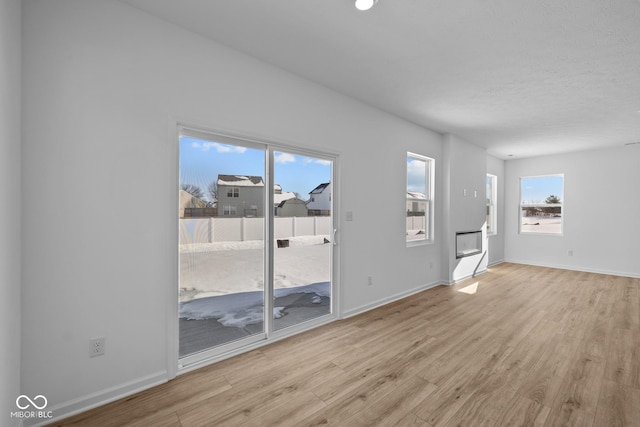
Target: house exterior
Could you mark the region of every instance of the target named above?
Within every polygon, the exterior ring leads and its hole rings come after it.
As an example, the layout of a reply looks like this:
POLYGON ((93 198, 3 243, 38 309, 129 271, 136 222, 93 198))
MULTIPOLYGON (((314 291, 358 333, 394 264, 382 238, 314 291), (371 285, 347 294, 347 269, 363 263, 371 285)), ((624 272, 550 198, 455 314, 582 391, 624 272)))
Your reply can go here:
POLYGON ((407 216, 425 216, 426 208, 426 195, 422 193, 416 192, 407 192, 407 202, 406 206, 407 216))
POLYGON ((232 175, 218 175, 217 184, 217 217, 264 217, 264 209, 265 185, 262 177, 256 176, 232 175))
MULTIPOLYGON (((273 200, 274 214, 277 216, 281 216, 278 209, 282 203, 288 200, 292 199, 296 199, 295 193, 291 192, 283 192, 280 186, 276 183, 274 191, 273 200)), ((287 216, 301 216, 299 215, 284 215, 287 216)), ((306 215, 306 205, 305 207, 305 217, 306 215)))
POLYGON ((206 203, 200 199, 195 197, 187 192, 181 189, 179 192, 179 217, 182 218, 186 216, 189 217, 195 216, 192 213, 193 210, 202 210, 207 208, 206 203), (187 213, 185 216, 185 211, 187 213))
POLYGON ((327 216, 331 215, 331 183, 321 183, 309 193, 310 198, 307 203, 308 213, 309 216, 327 216))
POLYGON ((308 217, 308 210, 306 202, 294 196, 294 197, 282 201, 276 208, 275 215, 279 217, 308 217))

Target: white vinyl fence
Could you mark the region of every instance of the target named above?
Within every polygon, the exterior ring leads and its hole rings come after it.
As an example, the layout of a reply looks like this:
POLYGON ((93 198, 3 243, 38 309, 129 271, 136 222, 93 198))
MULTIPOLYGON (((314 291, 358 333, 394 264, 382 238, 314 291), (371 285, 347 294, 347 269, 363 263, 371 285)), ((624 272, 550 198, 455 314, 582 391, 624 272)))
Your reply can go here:
POLYGON ((406 218, 406 229, 409 234, 415 234, 420 231, 426 232, 426 216, 411 216, 406 218))
MULTIPOLYGON (((203 243, 238 241, 260 240, 264 239, 264 218, 181 218, 179 226, 180 244, 203 243)), ((274 217, 274 238, 281 239, 299 236, 331 235, 331 216, 318 216, 316 217, 274 217)))

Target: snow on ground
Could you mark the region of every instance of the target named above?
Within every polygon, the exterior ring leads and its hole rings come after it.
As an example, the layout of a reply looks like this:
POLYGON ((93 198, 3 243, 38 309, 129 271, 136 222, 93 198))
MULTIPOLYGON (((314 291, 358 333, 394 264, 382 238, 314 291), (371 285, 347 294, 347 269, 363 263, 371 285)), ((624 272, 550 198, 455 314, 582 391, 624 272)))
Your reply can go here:
MULTIPOLYGON (((250 241, 246 242, 226 242, 180 245, 180 317, 193 320, 216 318, 223 326, 241 327, 263 321, 263 292, 264 288, 263 241, 250 241)), ((323 296, 330 297, 331 243, 324 243, 327 236, 304 236, 289 238, 289 248, 276 248, 274 252, 274 294, 276 298, 296 293, 314 293, 318 298, 323 296)), ((273 316, 277 318, 282 317, 284 307, 275 307, 273 316)))
MULTIPOLYGON (((186 301, 192 299, 226 294, 256 291, 264 288, 264 273, 262 240, 256 249, 256 242, 229 242, 225 244, 208 243, 209 251, 203 251, 199 244, 197 251, 189 252, 185 248, 181 248, 180 259, 180 301, 186 301)), ((314 283, 330 281, 331 251, 331 244, 324 243, 324 236, 304 236, 290 239, 290 248, 277 248, 274 252, 274 289, 294 287, 314 283)))
MULTIPOLYGON (((263 322, 263 299, 264 295, 262 291, 252 291, 194 299, 180 304, 179 317, 191 320, 198 320, 215 318, 224 326, 241 328, 251 324, 263 322)), ((289 288, 275 289, 273 295, 277 298, 298 293, 314 293, 318 299, 323 296, 330 297, 330 282, 325 282, 289 288)), ((274 307, 274 318, 279 318, 283 316, 284 307, 274 307)))
POLYGON ((521 232, 553 233, 560 233, 561 229, 562 219, 559 217, 532 217, 522 217, 521 232))

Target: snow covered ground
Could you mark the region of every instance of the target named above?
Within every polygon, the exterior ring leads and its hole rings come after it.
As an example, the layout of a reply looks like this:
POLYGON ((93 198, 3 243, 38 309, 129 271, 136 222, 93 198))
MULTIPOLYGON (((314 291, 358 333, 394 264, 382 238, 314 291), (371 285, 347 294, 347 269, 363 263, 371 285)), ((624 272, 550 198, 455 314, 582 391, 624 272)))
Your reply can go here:
POLYGON ((561 231, 562 217, 522 217, 521 232, 550 233, 560 233, 561 231))
MULTIPOLYGON (((246 242, 223 242, 180 245, 180 317, 184 319, 199 320, 216 318, 223 326, 242 328, 248 325, 259 323, 263 320, 263 301, 264 273, 262 241, 250 241, 246 242)), ((325 243, 326 236, 304 236, 289 238, 289 248, 276 248, 274 257, 275 297, 278 298, 293 294, 315 294, 312 303, 320 303, 322 297, 330 297, 331 243, 325 243)), ((281 317, 284 313, 284 307, 275 307, 274 318, 281 317)))
MULTIPOLYGON (((199 320, 215 318, 224 326, 243 328, 247 325, 261 323, 263 319, 263 299, 264 295, 262 291, 252 291, 194 299, 180 304, 180 317, 190 320, 199 320)), ((310 300, 315 304, 320 304, 323 296, 330 297, 330 282, 323 282, 303 286, 275 289, 274 293, 275 299, 290 295, 303 293, 316 295, 310 300)), ((274 307, 274 319, 280 319, 284 314, 285 307, 274 307)))

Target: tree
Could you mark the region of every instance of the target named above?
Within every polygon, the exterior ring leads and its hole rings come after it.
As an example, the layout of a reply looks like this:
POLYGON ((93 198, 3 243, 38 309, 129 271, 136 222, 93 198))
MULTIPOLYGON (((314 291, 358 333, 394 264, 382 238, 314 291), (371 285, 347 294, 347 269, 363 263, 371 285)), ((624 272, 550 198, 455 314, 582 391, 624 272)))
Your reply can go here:
POLYGON ((203 195, 202 190, 197 185, 189 184, 184 184, 180 186, 182 190, 190 194, 194 197, 198 199, 201 199, 203 195))
POLYGON ((561 202, 561 201, 559 197, 554 195, 551 195, 545 199, 545 203, 550 204, 560 204, 561 202))
MULTIPOLYGON (((557 215, 561 214, 561 210, 562 208, 558 206, 553 206, 555 207, 549 207, 543 208, 543 211, 548 215, 557 215)), ((545 199, 545 203, 548 204, 561 204, 561 201, 559 197, 554 195, 551 195, 545 199)))
POLYGON ((217 182, 213 181, 208 185, 207 190, 211 199, 211 201, 217 201, 217 195, 218 191, 217 182))

